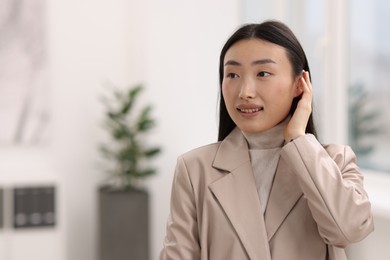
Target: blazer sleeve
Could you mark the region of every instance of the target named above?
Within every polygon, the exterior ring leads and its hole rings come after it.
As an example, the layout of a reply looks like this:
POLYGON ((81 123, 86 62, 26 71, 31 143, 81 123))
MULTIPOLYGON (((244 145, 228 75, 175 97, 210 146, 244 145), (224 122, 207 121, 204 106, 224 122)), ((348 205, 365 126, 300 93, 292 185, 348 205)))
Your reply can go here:
POLYGON ((319 232, 326 243, 340 247, 344 247, 351 243, 358 242, 367 236, 374 228, 370 202, 367 194, 363 186, 363 177, 356 163, 356 157, 351 148, 347 146, 335 145, 329 146, 325 149, 312 134, 307 134, 296 139, 284 146, 282 150, 281 157, 286 160, 296 175, 301 188, 308 202, 308 205, 317 224, 319 232))
POLYGON ((179 157, 177 163, 172 186, 171 199, 171 211, 167 223, 166 236, 164 242, 164 247, 160 254, 160 260, 200 259, 200 251, 196 209, 193 189, 183 157, 179 157))

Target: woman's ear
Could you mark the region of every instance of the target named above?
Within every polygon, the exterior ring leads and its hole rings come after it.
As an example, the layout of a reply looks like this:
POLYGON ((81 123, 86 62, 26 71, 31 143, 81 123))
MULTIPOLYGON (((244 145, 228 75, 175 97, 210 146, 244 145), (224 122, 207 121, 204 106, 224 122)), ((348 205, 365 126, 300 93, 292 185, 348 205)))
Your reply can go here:
POLYGON ((301 75, 297 77, 296 78, 294 85, 294 97, 298 97, 298 96, 302 95, 303 91, 302 80, 301 82, 302 75, 301 75))

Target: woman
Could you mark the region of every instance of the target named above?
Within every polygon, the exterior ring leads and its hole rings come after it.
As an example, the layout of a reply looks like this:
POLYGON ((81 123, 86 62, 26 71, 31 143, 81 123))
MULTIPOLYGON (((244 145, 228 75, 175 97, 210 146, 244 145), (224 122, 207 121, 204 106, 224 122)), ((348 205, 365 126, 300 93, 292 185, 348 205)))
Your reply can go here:
POLYGON ((166 239, 159 259, 201 259, 222 260, 235 259, 293 260, 346 259, 344 249, 348 244, 359 241, 368 235, 373 229, 371 209, 367 194, 363 187, 363 178, 355 163, 356 158, 349 146, 335 145, 322 146, 317 139, 312 116, 312 88, 310 80, 308 63, 303 49, 290 29, 280 22, 268 21, 263 23, 246 25, 237 30, 227 41, 221 52, 219 69, 221 90, 220 109, 219 142, 195 149, 179 157, 172 188, 170 217, 168 221, 166 239))

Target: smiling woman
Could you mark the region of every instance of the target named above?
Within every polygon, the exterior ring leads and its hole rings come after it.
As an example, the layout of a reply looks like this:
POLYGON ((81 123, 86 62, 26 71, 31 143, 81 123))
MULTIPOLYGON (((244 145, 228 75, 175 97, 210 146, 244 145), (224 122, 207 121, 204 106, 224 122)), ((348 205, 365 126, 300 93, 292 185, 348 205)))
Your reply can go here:
MULTIPOLYGON (((299 42, 288 28, 278 29, 278 35, 270 32, 277 29, 273 23, 265 23, 260 26, 256 24, 250 24, 237 31, 229 38, 221 52, 220 59, 219 75, 220 83, 223 89, 224 73, 228 66, 234 64, 239 68, 240 62, 234 60, 230 60, 229 55, 239 55, 238 50, 241 47, 241 51, 245 49, 242 45, 247 41, 251 41, 251 43, 252 51, 255 49, 255 42, 264 46, 269 52, 262 50, 262 53, 257 53, 255 57, 249 57, 252 53, 248 51, 239 59, 253 59, 251 62, 254 69, 258 66, 262 65, 267 67, 270 71, 258 71, 256 75, 263 77, 269 74, 272 74, 270 69, 285 69, 284 79, 296 81, 294 84, 299 84, 299 79, 303 79, 305 70, 309 75, 310 71, 306 56, 299 42), (274 59, 270 58, 272 56, 276 57, 274 59)), ((224 98, 221 98, 220 103, 219 141, 223 140, 237 125, 232 119, 228 113, 224 98)), ((306 126, 306 132, 316 136, 316 131, 311 112, 306 126)), ((294 97, 292 104, 289 104, 290 108, 289 115, 293 114, 301 97, 298 95, 294 97)), ((303 90, 301 85, 301 89, 299 91, 303 90)), ((279 77, 281 73, 278 73, 279 77)))
POLYGON ((343 248, 366 237, 373 229, 371 205, 363 185, 363 178, 355 163, 356 157, 350 147, 342 145, 322 145, 317 139, 312 116, 312 102, 313 90, 309 74, 309 66, 304 52, 299 42, 287 26, 277 21, 268 21, 263 23, 245 25, 237 30, 228 40, 221 51, 220 60, 220 121, 218 142, 195 149, 179 157, 172 186, 171 209, 164 246, 159 259, 199 259, 226 260, 230 259, 293 260, 347 260, 343 248))
POLYGON ((301 81, 302 75, 294 76, 284 48, 278 45, 263 40, 255 39, 239 41, 229 49, 225 56, 226 62, 224 68, 224 77, 222 86, 222 90, 227 109, 229 114, 233 120, 243 132, 253 133, 254 132, 262 132, 269 129, 283 120, 288 115, 293 99, 303 93, 303 85, 301 81))

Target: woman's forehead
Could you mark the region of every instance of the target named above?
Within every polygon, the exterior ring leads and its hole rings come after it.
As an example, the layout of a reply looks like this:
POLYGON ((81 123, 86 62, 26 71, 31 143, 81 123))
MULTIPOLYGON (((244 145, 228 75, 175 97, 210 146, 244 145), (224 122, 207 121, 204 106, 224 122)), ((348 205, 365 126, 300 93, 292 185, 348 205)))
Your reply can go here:
POLYGON ((238 63, 242 65, 247 64, 257 65, 264 63, 273 64, 277 64, 281 65, 289 62, 285 48, 281 46, 264 40, 258 39, 248 39, 244 40, 241 40, 232 45, 227 51, 224 60, 224 66, 228 63, 238 63))

